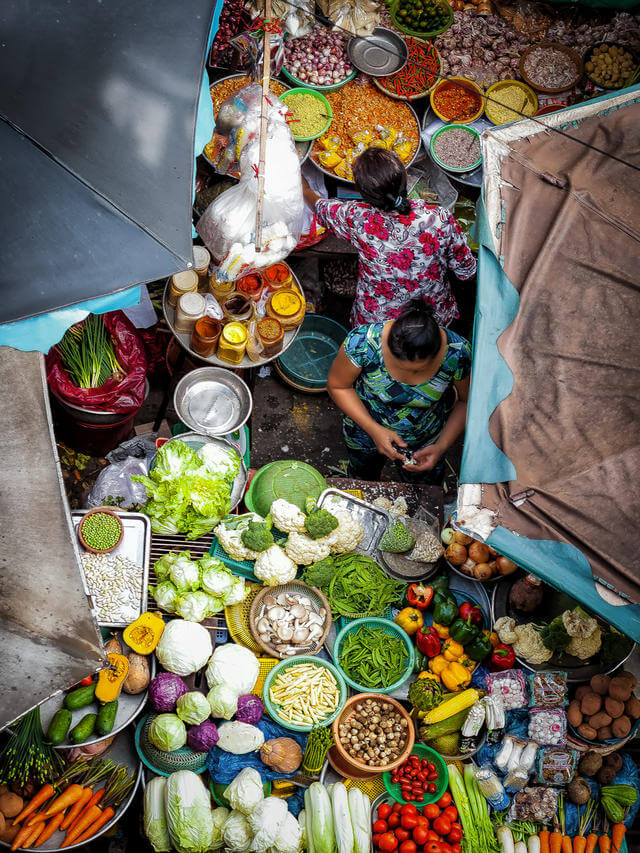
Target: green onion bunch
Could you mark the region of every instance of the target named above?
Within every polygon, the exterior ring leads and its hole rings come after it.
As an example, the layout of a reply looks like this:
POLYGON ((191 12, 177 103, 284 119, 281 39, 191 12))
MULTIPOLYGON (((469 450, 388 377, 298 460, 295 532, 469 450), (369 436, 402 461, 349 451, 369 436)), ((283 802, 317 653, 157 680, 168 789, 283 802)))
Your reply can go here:
POLYGON ((115 350, 110 334, 107 330, 102 316, 90 314, 82 324, 78 324, 67 330, 57 347, 63 366, 76 386, 80 388, 97 388, 111 377, 125 374, 117 359, 115 350))
POLYGON ((22 788, 29 780, 41 784, 53 781, 59 773, 64 762, 58 752, 45 742, 40 717, 40 708, 36 707, 18 720, 15 725, 9 741, 0 755, 0 783, 5 784, 15 783, 22 788))

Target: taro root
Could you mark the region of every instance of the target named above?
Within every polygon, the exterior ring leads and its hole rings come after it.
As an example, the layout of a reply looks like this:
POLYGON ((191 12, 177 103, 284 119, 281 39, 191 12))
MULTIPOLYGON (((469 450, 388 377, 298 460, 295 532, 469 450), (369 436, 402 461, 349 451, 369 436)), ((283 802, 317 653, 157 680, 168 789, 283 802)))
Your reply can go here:
POLYGON ((617 752, 613 752, 604 757, 604 764, 607 766, 612 767, 617 774, 622 768, 623 764, 623 760, 621 755, 617 752))
POLYGON ((611 679, 607 676, 598 674, 593 676, 590 681, 591 690, 596 693, 602 696, 607 696, 611 679))
POLYGON ((580 806, 586 804, 589 800, 591 796, 591 788, 588 781, 581 777, 575 777, 569 784, 567 790, 570 801, 576 805, 580 806))
POLYGON ((602 706, 602 697, 594 692, 590 691, 582 697, 581 704, 581 710, 584 716, 589 717, 599 712, 602 706))
POLYGON ((597 775, 597 781, 602 785, 611 785, 614 781, 616 774, 616 770, 612 766, 604 765, 600 770, 597 775))
POLYGON ((594 777, 603 765, 603 758, 600 754, 593 750, 589 750, 581 758, 578 765, 578 771, 585 776, 594 777))

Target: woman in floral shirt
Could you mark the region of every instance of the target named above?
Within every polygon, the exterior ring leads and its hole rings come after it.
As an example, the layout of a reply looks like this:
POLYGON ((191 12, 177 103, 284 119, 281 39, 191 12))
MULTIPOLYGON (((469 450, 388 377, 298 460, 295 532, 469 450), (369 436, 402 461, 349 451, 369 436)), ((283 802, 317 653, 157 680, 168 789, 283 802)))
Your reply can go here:
POLYGON ((303 183, 305 199, 314 210, 320 223, 357 247, 359 255, 359 277, 350 322, 354 326, 398 317, 403 304, 411 297, 420 296, 432 307, 437 321, 445 326, 459 316, 455 300, 447 280, 447 269, 461 279, 468 279, 475 274, 476 263, 464 235, 455 219, 443 208, 431 206, 422 201, 408 200, 406 193, 407 180, 405 168, 395 153, 375 147, 364 151, 353 163, 354 181, 363 201, 341 201, 323 199, 303 183))

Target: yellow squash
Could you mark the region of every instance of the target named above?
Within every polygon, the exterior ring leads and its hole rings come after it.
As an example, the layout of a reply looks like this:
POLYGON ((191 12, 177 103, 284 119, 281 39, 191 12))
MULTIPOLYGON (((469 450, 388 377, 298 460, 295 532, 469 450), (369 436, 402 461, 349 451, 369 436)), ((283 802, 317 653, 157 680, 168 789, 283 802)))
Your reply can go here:
POLYGON ((100 702, 105 704, 117 699, 121 691, 129 669, 129 662, 126 656, 112 653, 108 655, 111 666, 100 671, 94 697, 100 702))
POLYGON ((150 654, 154 651, 165 628, 165 623, 161 616, 151 612, 144 612, 123 631, 123 641, 136 653, 142 655, 150 654))

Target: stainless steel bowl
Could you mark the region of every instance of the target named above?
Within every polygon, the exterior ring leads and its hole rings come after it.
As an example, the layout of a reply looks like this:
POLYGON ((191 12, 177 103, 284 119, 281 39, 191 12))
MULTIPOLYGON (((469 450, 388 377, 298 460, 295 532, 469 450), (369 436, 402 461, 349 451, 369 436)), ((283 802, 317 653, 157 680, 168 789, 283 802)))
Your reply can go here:
POLYGON ((402 37, 391 30, 381 27, 376 27, 370 36, 353 38, 348 42, 347 51, 351 63, 362 72, 374 77, 391 75, 396 73, 402 69, 408 60, 408 46, 402 37))
POLYGON ((202 367, 189 372, 179 381, 174 393, 174 407, 181 420, 194 431, 213 436, 221 436, 234 432, 244 425, 251 415, 253 403, 251 393, 246 383, 232 371, 218 367, 202 367))

